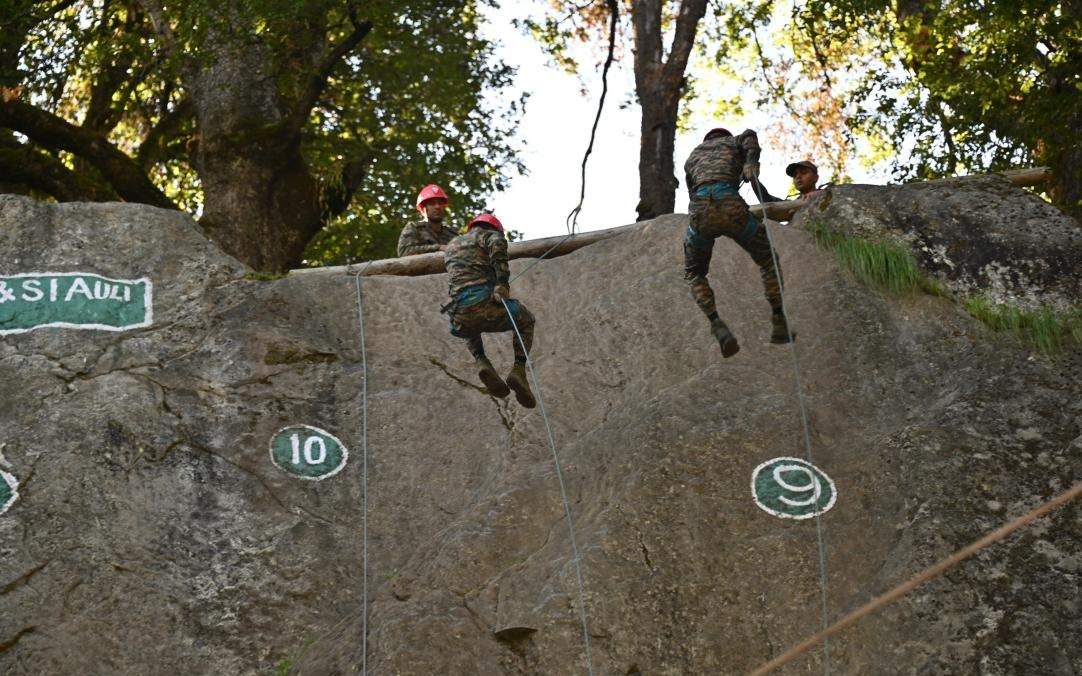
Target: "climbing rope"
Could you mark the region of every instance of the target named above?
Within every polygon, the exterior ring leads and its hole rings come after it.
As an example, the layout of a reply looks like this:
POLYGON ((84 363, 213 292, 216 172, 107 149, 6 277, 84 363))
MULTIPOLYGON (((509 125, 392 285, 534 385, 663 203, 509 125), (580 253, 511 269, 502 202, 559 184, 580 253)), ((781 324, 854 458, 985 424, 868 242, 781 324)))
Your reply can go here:
POLYGON ((964 560, 1050 512, 1054 509, 1082 496, 1082 481, 1027 513, 1002 526, 923 571, 904 583, 879 596, 853 611, 829 627, 793 647, 781 655, 758 667, 750 676, 762 676, 786 664, 807 651, 819 642, 837 633, 877 610, 899 599, 917 587, 941 575, 964 560))
POLYGON ((506 301, 501 298, 502 303, 509 317, 517 339, 526 355, 526 361, 530 376, 536 391, 539 408, 546 428, 562 498, 572 551, 577 583, 580 616, 588 673, 593 676, 592 659, 584 597, 584 586, 580 563, 580 555, 577 546, 571 510, 553 433, 544 402, 540 385, 532 361, 514 317, 506 301))
POLYGON ((368 504, 368 449, 367 445, 368 427, 367 395, 368 379, 367 360, 361 282, 361 277, 373 261, 368 261, 364 268, 354 274, 355 279, 359 332, 359 339, 362 363, 362 529, 362 676, 367 675, 367 621, 368 599, 368 547, 367 526, 368 504))
MULTIPOLYGON (((802 381, 800 362, 788 316, 788 304, 785 299, 783 279, 775 247, 768 227, 769 221, 764 205, 762 219, 775 270, 778 277, 779 294, 782 302, 782 312, 790 345, 795 377, 795 384, 801 417, 805 450, 805 458, 809 465, 814 465, 812 457, 812 448, 807 408, 802 381)), ((821 624, 824 632, 828 626, 828 614, 827 569, 824 539, 821 516, 818 509, 815 514, 821 598, 821 624)), ((824 669, 826 674, 830 674, 829 636, 823 635, 824 669)), ((765 204, 758 188, 761 184, 757 181, 749 181, 760 204, 765 204)))

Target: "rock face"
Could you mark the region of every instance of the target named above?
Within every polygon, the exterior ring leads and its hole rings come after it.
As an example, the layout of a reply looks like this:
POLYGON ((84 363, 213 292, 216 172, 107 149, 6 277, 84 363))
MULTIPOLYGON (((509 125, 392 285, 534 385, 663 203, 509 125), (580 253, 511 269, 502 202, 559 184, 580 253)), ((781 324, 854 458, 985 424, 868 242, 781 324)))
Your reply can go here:
POLYGON ((1039 198, 1012 185, 1005 177, 991 175, 894 186, 849 185, 836 187, 817 198, 793 219, 793 226, 802 227, 818 221, 847 234, 875 240, 889 239, 904 245, 913 252, 922 268, 944 282, 948 288, 962 296, 981 292, 996 301, 1030 309, 1043 305, 1065 311, 1082 296, 1082 229, 1078 222, 1039 198))
MULTIPOLYGON (((820 628, 823 597, 829 619, 837 617, 1082 478, 1082 360, 1076 350, 1051 361, 989 334, 950 300, 929 296, 886 298, 852 280, 799 229, 775 227, 807 401, 814 464, 835 481, 838 501, 820 518, 825 570, 821 581, 816 519, 780 519, 756 507, 749 488, 754 467, 775 457, 805 455, 791 352, 767 343, 769 312, 753 262, 730 241, 718 242, 711 275, 723 314, 741 340, 740 355, 724 360, 682 281, 681 244, 686 218, 677 214, 537 266, 512 288, 538 319, 534 359, 562 463, 580 551, 594 674, 743 673, 820 628)), ((362 369, 355 279, 317 274, 261 282, 205 241, 190 218, 135 204, 43 204, 5 195, 0 200, 1 274, 75 271, 154 281, 154 323, 122 332, 47 328, 0 337, 2 469, 19 479, 19 497, 0 518, 0 673, 150 674, 358 673, 362 662, 362 369), (351 455, 343 471, 321 481, 300 480, 271 463, 270 438, 287 425, 317 426, 342 440, 351 455)), ((541 415, 482 393, 463 342, 450 336, 441 314, 446 280, 437 276, 361 280, 368 360, 368 670, 374 674, 570 674, 586 672, 574 566, 553 460, 541 415)), ((833 673, 1080 673, 1082 519, 1077 503, 1055 513, 830 641, 829 666, 833 673)), ((1033 259, 1079 254, 1079 239, 1065 236, 1031 248, 1033 259)), ((1008 201, 1023 219, 1043 220, 1041 209, 1018 190, 1008 201)), ((499 370, 511 366, 509 338, 486 339, 499 370)), ((860 187, 835 191, 834 202, 859 218, 860 187)), ((826 655, 819 649, 784 673, 822 672, 826 655)), ((972 233, 1002 217, 965 211, 972 233)), ((1056 288, 1077 295, 1078 269, 1056 288)), ((942 213, 961 222, 963 214, 948 203, 942 213)))

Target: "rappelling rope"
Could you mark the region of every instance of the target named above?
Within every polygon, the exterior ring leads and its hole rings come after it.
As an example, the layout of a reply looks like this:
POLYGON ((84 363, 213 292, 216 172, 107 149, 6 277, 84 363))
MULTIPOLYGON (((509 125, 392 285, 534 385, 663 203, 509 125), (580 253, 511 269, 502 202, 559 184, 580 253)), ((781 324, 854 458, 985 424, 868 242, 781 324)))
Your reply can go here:
POLYGON ((368 600, 368 547, 367 526, 368 504, 368 416, 367 405, 368 373, 361 282, 361 277, 373 261, 369 261, 363 268, 354 274, 355 279, 360 345, 362 361, 362 528, 362 658, 362 676, 367 675, 367 622, 368 600))
POLYGON ((879 596, 853 611, 834 624, 793 647, 781 655, 758 667, 750 676, 762 676, 788 663, 831 635, 835 634, 875 611, 897 600, 919 586, 941 575, 948 570, 983 549, 1001 540, 1017 530, 1046 515, 1054 509, 1082 496, 1082 482, 1078 482, 1066 491, 1049 500, 1038 507, 1002 526, 923 571, 904 583, 879 596))
MULTIPOLYGON (((758 188, 759 181, 749 181, 752 189, 763 208, 762 215, 763 224, 778 281, 779 293, 782 303, 782 311, 793 362, 795 377, 795 383, 802 423, 806 461, 813 466, 810 427, 801 374, 800 362, 793 335, 790 326, 784 291, 783 278, 776 251, 768 225, 769 221, 763 199, 758 188)), ((824 633, 828 626, 828 604, 826 561, 825 547, 821 516, 817 508, 815 515, 821 595, 821 623, 824 633)), ((830 674, 829 636, 824 634, 822 638, 824 655, 824 672, 830 674)))
POLYGON ((572 551, 577 583, 580 616, 588 673, 593 675, 592 658, 584 596, 584 585, 580 562, 580 555, 577 546, 571 510, 553 433, 547 414, 540 385, 530 356, 513 315, 506 301, 501 297, 502 303, 509 317, 517 339, 526 355, 526 362, 537 396, 538 405, 546 428, 562 498, 572 551))

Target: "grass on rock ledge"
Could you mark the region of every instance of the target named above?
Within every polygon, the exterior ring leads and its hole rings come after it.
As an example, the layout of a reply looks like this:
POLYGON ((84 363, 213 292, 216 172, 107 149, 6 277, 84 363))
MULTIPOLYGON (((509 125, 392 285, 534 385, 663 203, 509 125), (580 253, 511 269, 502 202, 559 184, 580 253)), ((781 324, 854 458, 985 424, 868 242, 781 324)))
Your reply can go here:
MULTIPOLYGON (((893 242, 876 241, 844 234, 819 221, 812 221, 807 227, 820 247, 833 253, 839 266, 847 270, 863 283, 894 295, 902 295, 919 291, 940 297, 953 298, 952 294, 936 279, 924 273, 908 248, 893 242)), ((1058 311, 1049 307, 1025 310, 1011 304, 997 303, 982 294, 962 299, 961 304, 968 313, 995 332, 1010 335, 1045 355, 1054 356, 1070 345, 1082 346, 1082 306, 1076 306, 1066 311, 1058 311)))

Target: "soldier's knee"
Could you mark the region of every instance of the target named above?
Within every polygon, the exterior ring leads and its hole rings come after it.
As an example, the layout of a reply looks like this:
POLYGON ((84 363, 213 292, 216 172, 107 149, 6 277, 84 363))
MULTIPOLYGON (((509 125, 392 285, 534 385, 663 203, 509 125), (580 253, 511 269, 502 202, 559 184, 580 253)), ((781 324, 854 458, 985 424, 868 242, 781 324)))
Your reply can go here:
POLYGON ((521 327, 525 330, 532 330, 536 323, 535 318, 529 310, 522 306, 520 306, 520 310, 517 319, 521 327))
POLYGON ((685 274, 684 278, 687 285, 692 288, 693 292, 698 288, 704 287, 709 289, 709 285, 705 275, 693 270, 687 270, 685 274))

